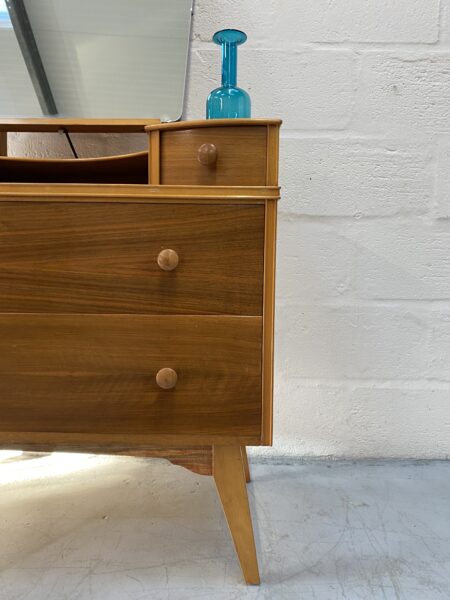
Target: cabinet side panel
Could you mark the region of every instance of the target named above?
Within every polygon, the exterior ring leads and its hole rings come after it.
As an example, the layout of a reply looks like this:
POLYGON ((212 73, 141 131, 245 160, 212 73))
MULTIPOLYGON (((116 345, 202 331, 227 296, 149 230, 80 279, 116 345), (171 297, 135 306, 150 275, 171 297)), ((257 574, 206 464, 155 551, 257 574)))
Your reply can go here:
POLYGON ((263 395, 262 418, 262 445, 272 445, 273 397, 273 377, 274 343, 275 266, 276 254, 276 228, 277 208, 276 201, 267 201, 266 205, 265 228, 264 278, 263 319, 263 378, 262 387, 263 395))
MULTIPOLYGON (((272 445, 273 439, 273 386, 274 336, 275 286, 277 205, 277 200, 266 200, 265 223, 264 277, 263 312, 263 376, 262 389, 263 393, 262 400, 262 433, 261 444, 266 445, 272 445)), ((279 152, 279 125, 267 125, 267 151, 266 186, 278 186, 279 152)))
POLYGON ((149 135, 149 170, 148 168, 149 176, 149 184, 156 185, 160 184, 160 131, 152 131, 149 135))
POLYGON ((266 179, 266 186, 278 186, 279 157, 279 125, 267 125, 267 156, 266 179))

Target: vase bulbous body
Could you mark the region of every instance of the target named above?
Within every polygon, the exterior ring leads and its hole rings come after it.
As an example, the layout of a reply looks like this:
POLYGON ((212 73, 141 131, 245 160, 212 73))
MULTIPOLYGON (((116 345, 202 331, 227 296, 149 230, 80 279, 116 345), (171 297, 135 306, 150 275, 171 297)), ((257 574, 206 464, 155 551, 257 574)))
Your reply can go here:
POLYGON ((245 91, 237 87, 219 87, 211 92, 208 98, 207 105, 207 119, 218 118, 249 118, 251 115, 251 103, 249 94, 245 91))

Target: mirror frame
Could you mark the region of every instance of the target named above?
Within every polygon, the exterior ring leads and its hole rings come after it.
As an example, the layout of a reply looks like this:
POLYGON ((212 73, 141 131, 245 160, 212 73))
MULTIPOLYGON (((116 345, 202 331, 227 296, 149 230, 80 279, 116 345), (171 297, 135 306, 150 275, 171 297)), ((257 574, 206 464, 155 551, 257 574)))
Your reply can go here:
MULTIPOLYGON (((63 130, 70 132, 114 132, 129 133, 144 132, 144 126, 162 122, 160 118, 155 117, 126 119, 120 118, 64 118, 47 116, 27 118, 0 117, 0 156, 5 155, 3 151, 6 146, 6 132, 57 132, 63 130)), ((183 93, 181 99, 181 114, 176 118, 163 122, 177 122, 182 120, 184 114, 186 97, 186 88, 190 55, 191 40, 195 0, 190 0, 190 15, 187 39, 187 46, 185 56, 183 93)))

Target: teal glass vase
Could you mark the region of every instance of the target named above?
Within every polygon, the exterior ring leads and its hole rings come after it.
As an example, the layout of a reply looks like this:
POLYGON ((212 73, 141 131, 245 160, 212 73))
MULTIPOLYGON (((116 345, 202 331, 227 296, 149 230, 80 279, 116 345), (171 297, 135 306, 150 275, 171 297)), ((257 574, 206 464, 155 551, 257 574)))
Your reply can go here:
POLYGON ((244 90, 237 86, 237 46, 243 43, 247 40, 247 35, 242 31, 231 29, 225 29, 215 33, 213 37, 213 41, 222 47, 222 86, 213 90, 208 96, 206 104, 206 119, 234 118, 249 118, 251 115, 251 102, 249 94, 244 90))

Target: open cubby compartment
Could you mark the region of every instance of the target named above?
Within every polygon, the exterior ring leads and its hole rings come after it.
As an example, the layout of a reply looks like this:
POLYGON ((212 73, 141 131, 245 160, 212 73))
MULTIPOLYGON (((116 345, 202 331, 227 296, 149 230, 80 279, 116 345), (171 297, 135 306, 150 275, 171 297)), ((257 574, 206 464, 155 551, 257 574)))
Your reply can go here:
POLYGON ((117 156, 93 158, 65 159, 36 159, 0 156, 0 183, 74 183, 78 184, 85 183, 122 184, 148 184, 148 151, 117 156))

